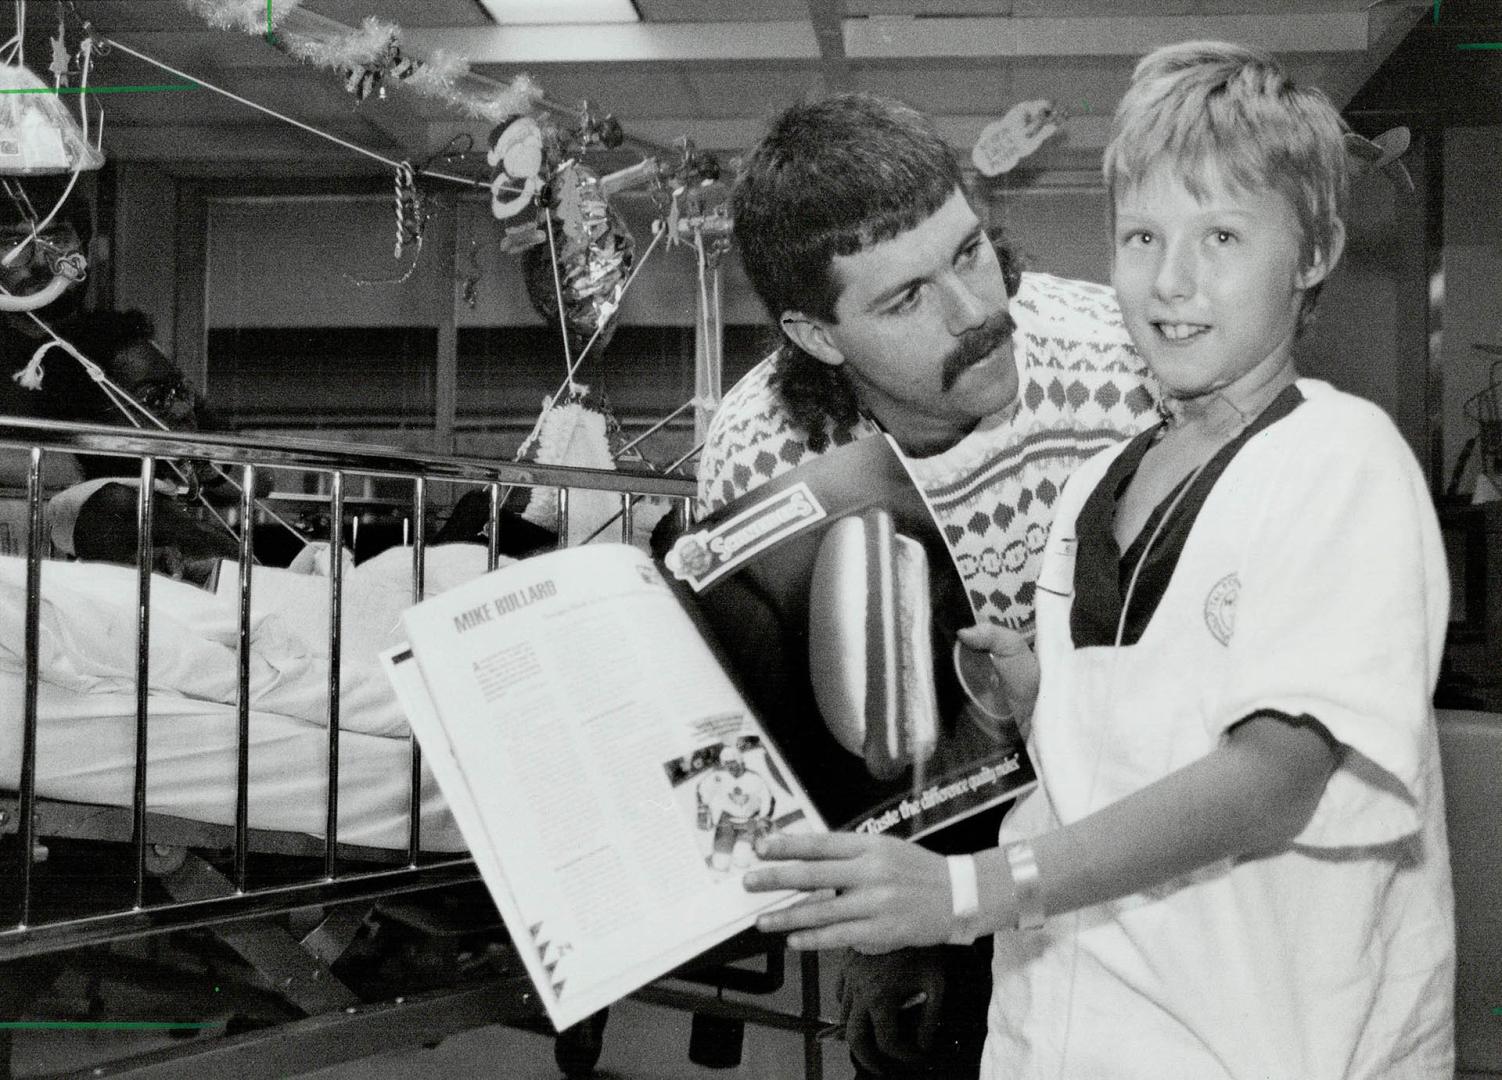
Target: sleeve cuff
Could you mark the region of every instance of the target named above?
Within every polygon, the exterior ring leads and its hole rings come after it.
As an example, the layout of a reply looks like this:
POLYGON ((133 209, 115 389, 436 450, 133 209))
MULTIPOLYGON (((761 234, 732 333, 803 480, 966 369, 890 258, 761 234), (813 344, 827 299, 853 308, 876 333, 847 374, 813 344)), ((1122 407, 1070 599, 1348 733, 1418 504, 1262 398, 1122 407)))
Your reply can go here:
POLYGON ((1418 786, 1422 783, 1416 745, 1408 745, 1418 734, 1407 735, 1370 718, 1364 718, 1325 703, 1308 702, 1306 707, 1262 707, 1236 711, 1242 719, 1257 715, 1271 715, 1293 723, 1311 722, 1319 725, 1338 746, 1339 759, 1309 820, 1292 842, 1296 846, 1325 848, 1364 847, 1391 843, 1418 832, 1421 827, 1418 786))

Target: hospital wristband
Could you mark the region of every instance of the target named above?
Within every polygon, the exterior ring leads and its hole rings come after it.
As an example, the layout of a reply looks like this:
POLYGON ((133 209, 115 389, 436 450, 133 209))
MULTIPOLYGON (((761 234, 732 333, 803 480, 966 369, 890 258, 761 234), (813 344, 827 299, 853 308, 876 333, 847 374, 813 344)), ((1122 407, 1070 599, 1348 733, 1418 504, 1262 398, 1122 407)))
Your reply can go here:
POLYGON ((1014 897, 1017 914, 1015 926, 1016 930, 1032 930, 1041 927, 1046 922, 1039 868, 1031 845, 1024 840, 1006 846, 1003 851, 1012 880, 1014 897))
POLYGON ((973 855, 946 857, 952 900, 952 907, 956 928, 948 940, 951 945, 971 945, 978 935, 977 918, 980 906, 977 868, 973 855))

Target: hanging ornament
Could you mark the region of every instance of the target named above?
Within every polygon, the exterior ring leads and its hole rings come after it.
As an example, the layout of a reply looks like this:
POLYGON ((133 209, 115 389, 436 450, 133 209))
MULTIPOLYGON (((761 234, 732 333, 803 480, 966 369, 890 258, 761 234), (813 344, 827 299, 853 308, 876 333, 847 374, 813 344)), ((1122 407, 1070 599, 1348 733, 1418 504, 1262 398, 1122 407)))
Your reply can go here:
POLYGON ((501 251, 508 254, 516 254, 538 245, 544 244, 547 237, 542 223, 535 218, 528 222, 507 227, 498 245, 501 251))
POLYGON ((491 212, 499 220, 506 220, 514 216, 531 203, 543 185, 544 144, 543 131, 535 118, 526 115, 515 117, 495 129, 491 147, 487 155, 487 164, 497 170, 491 182, 491 212))
MULTIPOLYGON (((657 189, 659 204, 664 206, 664 221, 667 243, 671 247, 703 235, 705 223, 712 218, 723 218, 728 229, 729 217, 729 189, 720 183, 721 167, 716 155, 698 149, 689 137, 683 136, 674 142, 679 154, 679 161, 669 168, 659 166, 657 189)), ((712 230, 717 237, 723 230, 717 226, 712 230)))
POLYGON ((527 250, 523 257, 525 285, 535 309, 550 321, 559 319, 557 294, 562 294, 564 323, 572 341, 584 346, 593 338, 607 336, 621 301, 634 256, 634 241, 622 218, 609 206, 600 189, 598 176, 585 166, 569 162, 550 185, 554 199, 553 214, 556 223, 553 245, 540 244, 527 250), (553 255, 556 250, 556 280, 553 255))
POLYGON ((1045 99, 1016 103, 1003 117, 984 127, 972 151, 972 162, 983 176, 994 177, 1012 169, 1059 131, 1062 117, 1053 102, 1045 99))
POLYGON ((383 27, 385 39, 376 54, 368 60, 352 64, 344 69, 346 90, 354 94, 362 102, 374 92, 384 99, 387 77, 404 80, 410 77, 417 68, 417 62, 403 55, 399 45, 398 32, 395 27, 383 27))
POLYGON ((402 285, 411 279, 419 263, 424 241, 424 234, 429 215, 423 199, 416 185, 416 172, 410 162, 404 161, 396 166, 394 177, 394 198, 396 229, 393 258, 400 260, 408 249, 412 249, 412 260, 397 277, 377 278, 360 278, 343 271, 342 278, 355 286, 389 285, 402 285))
POLYGON ((71 65, 71 56, 66 44, 65 29, 65 20, 60 10, 57 34, 51 41, 51 62, 48 70, 54 77, 54 88, 69 86, 69 73, 71 65))
POLYGON ((618 120, 610 112, 600 116, 592 102, 585 100, 580 106, 577 138, 580 150, 585 151, 596 148, 616 149, 624 142, 624 133, 618 120))
POLYGON ((409 161, 403 161, 397 166, 395 174, 395 200, 396 234, 393 257, 400 260, 406 247, 414 246, 420 256, 426 219, 423 203, 416 186, 415 173, 409 161))
POLYGON ((1347 131, 1343 137, 1348 154, 1355 159, 1360 173, 1384 172, 1396 182, 1400 177, 1404 187, 1412 193, 1415 189, 1412 177, 1400 159, 1410 146, 1411 136, 1408 128, 1399 126, 1383 132, 1372 139, 1368 139, 1353 131, 1347 131))
MULTIPOLYGON (((612 470, 616 467, 609 441, 611 422, 608 404, 585 385, 576 384, 572 390, 543 400, 543 411, 528 443, 518 450, 518 458, 545 464, 612 470)), ((616 494, 575 488, 570 492, 567 536, 559 539, 574 547, 595 534, 620 510, 620 497, 616 494)), ((549 529, 556 526, 558 507, 557 488, 534 487, 522 516, 532 523, 549 529)))

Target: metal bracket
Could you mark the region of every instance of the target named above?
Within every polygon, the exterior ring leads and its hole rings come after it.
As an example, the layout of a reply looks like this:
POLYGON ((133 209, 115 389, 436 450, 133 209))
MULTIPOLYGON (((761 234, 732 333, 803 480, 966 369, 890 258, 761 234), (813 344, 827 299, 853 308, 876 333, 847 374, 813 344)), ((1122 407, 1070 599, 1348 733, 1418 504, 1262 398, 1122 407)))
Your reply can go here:
MULTIPOLYGON (((361 1000, 335 976, 321 957, 303 947, 281 926, 264 921, 220 925, 214 928, 214 933, 260 973, 275 990, 310 1016, 358 1005, 361 1000)), ((177 870, 163 877, 162 883, 176 901, 191 901, 232 894, 236 891, 228 880, 197 856, 189 854, 177 870)))

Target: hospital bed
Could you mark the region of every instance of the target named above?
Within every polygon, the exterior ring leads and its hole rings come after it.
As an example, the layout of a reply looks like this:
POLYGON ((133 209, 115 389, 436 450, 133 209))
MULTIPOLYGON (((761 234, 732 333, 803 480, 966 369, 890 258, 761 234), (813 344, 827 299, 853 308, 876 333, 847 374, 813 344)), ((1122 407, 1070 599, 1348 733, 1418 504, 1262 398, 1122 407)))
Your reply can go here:
MULTIPOLYGON (((502 505, 512 488, 554 491, 556 535, 579 539, 578 508, 589 501, 603 538, 641 541, 640 500, 689 510, 694 485, 684 478, 406 454, 379 448, 116 429, 0 417, 0 453, 24 457, 23 542, 0 563, 0 1015, 19 1018, 60 971, 178 992, 179 1008, 216 1010, 221 1019, 175 1044, 98 1067, 91 1075, 144 1077, 291 1075, 498 1022, 550 1033, 416 743, 405 731, 371 655, 377 638, 391 636, 402 605, 498 564, 502 505), (152 573, 153 500, 137 498, 137 564, 129 568, 49 559, 44 483, 49 462, 67 453, 124 457, 149 492, 175 461, 212 460, 241 485, 240 505, 226 515, 239 540, 239 560, 222 563, 216 588, 202 589, 152 573), (317 475, 328 501, 328 549, 349 547, 344 500, 350 484, 372 477, 408 486, 412 543, 359 565, 329 557, 324 577, 255 565, 251 527, 264 509, 252 496, 271 475, 317 475), (437 494, 477 490, 489 495, 488 546, 430 547, 426 536, 437 494)), ((766 1008, 752 997, 783 986, 784 954, 773 942, 721 949, 637 996, 723 1024, 761 1024, 802 1036, 806 1076, 822 1076, 817 961, 802 959, 798 1010, 766 1008)), ((599 1022, 559 1034, 554 1055, 567 1076, 588 1076, 599 1054, 599 1022)), ((9 1031, 0 1032, 0 1066, 8 1066, 9 1031)))

